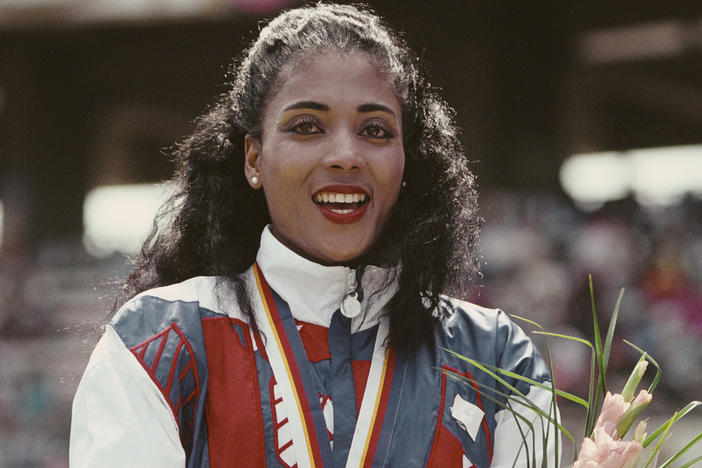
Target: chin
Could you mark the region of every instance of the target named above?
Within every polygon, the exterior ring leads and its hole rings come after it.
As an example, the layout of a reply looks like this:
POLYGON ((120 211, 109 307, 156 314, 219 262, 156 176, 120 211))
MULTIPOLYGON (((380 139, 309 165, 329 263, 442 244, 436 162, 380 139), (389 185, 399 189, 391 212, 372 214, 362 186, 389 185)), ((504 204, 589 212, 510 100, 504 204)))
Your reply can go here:
POLYGON ((354 253, 344 254, 340 255, 337 251, 334 254, 324 255, 316 261, 328 265, 346 265, 353 264, 355 260, 359 259, 364 254, 362 253, 358 254, 354 253))
POLYGON ((345 244, 334 249, 334 246, 329 246, 322 252, 320 252, 321 256, 324 260, 324 263, 335 265, 346 265, 355 263, 363 257, 370 249, 370 245, 364 245, 353 249, 349 249, 348 244, 345 244))

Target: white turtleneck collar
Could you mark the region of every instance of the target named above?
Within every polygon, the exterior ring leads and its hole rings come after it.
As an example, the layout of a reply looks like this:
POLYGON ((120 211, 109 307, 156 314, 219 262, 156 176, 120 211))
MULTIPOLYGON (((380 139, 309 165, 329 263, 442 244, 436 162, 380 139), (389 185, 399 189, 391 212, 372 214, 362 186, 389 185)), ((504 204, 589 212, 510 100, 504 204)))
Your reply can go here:
MULTIPOLYGON (((263 230, 256 260, 269 285, 290 307, 293 317, 298 320, 329 327, 333 313, 339 308, 346 289, 347 278, 356 271, 344 266, 325 266, 306 259, 291 250, 274 237, 268 226, 263 230)), ((351 328, 354 333, 376 325, 382 310, 398 289, 396 270, 369 265, 364 270, 361 280, 363 295, 360 314, 352 319, 351 328)))

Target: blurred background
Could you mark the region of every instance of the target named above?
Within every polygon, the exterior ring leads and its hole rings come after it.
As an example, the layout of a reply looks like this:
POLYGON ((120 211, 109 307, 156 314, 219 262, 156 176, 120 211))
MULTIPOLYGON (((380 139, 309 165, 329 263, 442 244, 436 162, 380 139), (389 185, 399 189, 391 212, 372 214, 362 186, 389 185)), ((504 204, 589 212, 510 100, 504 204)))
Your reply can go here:
MULTIPOLYGON (((668 416, 691 399, 702 399, 702 6, 701 2, 526 2, 377 0, 370 5, 405 33, 408 42, 430 62, 433 83, 457 110, 464 141, 478 175, 484 228, 481 239, 482 276, 471 293, 472 301, 533 319, 549 330, 590 338, 593 327, 587 276, 592 273, 600 321, 606 326, 620 289, 626 287, 612 360, 611 388, 617 389, 638 356, 621 339, 625 338, 650 352, 665 370, 652 413, 668 416)), ((191 129, 193 120, 226 88, 222 85, 229 62, 255 34, 261 20, 299 2, 281 0, 0 0, 0 467, 67 467, 71 400, 88 359, 113 306, 115 294, 163 196, 173 166, 164 152, 191 129)), ((583 395, 589 362, 588 350, 567 341, 552 341, 558 386, 583 395)), ((702 416, 685 419, 671 438, 671 447, 682 446, 702 427, 702 416)), ((582 413, 564 404, 565 425, 577 423, 582 413)))

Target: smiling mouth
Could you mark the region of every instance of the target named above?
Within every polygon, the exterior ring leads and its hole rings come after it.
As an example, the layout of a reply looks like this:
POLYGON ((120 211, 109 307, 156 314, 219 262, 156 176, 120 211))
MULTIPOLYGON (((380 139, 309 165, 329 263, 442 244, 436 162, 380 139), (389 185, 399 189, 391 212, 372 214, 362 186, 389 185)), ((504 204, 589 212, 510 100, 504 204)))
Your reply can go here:
POLYGON ((319 192, 313 196, 313 200, 317 205, 329 211, 338 215, 346 215, 354 213, 368 202, 369 198, 365 193, 346 193, 328 192, 319 192))

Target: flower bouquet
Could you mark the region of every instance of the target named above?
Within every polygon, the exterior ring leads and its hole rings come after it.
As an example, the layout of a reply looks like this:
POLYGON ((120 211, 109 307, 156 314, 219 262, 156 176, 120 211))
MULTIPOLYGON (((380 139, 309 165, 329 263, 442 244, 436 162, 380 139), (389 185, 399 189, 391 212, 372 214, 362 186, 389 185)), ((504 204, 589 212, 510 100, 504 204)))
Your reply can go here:
MULTIPOLYGON (((520 427, 526 457, 518 453, 513 466, 526 458, 528 467, 545 466, 561 466, 559 443, 560 438, 556 437, 554 453, 544 453, 541 463, 537 462, 536 447, 546 447, 551 428, 565 436, 573 446, 572 468, 686 468, 702 461, 702 456, 683 461, 690 449, 702 440, 702 432, 693 437, 685 446, 664 462, 659 464, 658 458, 672 426, 698 406, 702 405, 701 401, 693 401, 677 411, 661 425, 649 434, 647 419, 641 419, 643 412, 652 400, 654 391, 661 377, 661 369, 657 362, 643 350, 629 341, 623 340, 641 355, 621 393, 611 393, 607 388, 607 370, 615 327, 623 294, 623 288, 619 295, 604 340, 601 334, 595 305, 592 281, 590 276, 590 289, 594 334, 594 344, 581 338, 546 331, 537 323, 526 318, 512 315, 516 319, 536 327, 534 334, 545 336, 546 357, 552 376, 551 382, 541 383, 512 372, 453 353, 489 375, 508 390, 508 394, 486 386, 481 389, 482 395, 510 411, 520 427), (590 375, 587 399, 556 388, 553 362, 548 337, 576 341, 589 348, 591 352, 590 375), (584 438, 579 445, 568 429, 561 424, 556 405, 557 396, 583 407, 586 412, 584 438), (547 413, 506 380, 518 380, 550 391, 552 395, 550 409, 547 413), (656 373, 649 388, 636 391, 650 363, 655 367, 656 373), (520 408, 526 408, 536 414, 541 430, 535 430, 534 420, 526 417, 520 408), (533 433, 540 432, 541 440, 537 442, 538 436, 533 433)), ((451 375, 457 379, 462 379, 461 375, 451 375)))

